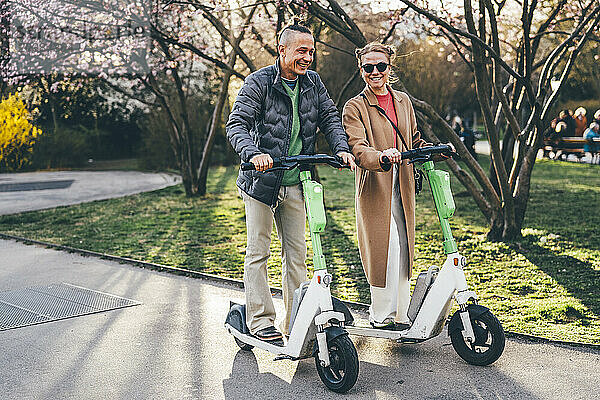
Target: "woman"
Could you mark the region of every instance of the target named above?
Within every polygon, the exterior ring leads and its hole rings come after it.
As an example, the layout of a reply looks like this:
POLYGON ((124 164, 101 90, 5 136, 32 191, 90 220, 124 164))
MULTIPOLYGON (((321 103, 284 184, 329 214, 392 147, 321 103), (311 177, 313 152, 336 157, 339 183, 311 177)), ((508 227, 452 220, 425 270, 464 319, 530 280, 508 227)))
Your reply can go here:
POLYGON ((355 197, 358 239, 361 258, 371 291, 370 322, 376 328, 401 330, 409 328, 411 322, 407 315, 410 298, 409 283, 414 255, 415 217, 415 187, 413 166, 404 162, 395 165, 386 173, 382 167, 382 157, 387 156, 394 164, 401 161, 401 151, 431 145, 420 138, 412 104, 407 94, 392 89, 389 85, 391 66, 395 53, 392 47, 378 43, 371 43, 356 52, 359 68, 366 87, 360 94, 346 102, 343 113, 343 124, 349 137, 348 141, 359 166, 356 171, 356 193, 355 197), (398 136, 392 124, 396 125, 402 137, 398 136))

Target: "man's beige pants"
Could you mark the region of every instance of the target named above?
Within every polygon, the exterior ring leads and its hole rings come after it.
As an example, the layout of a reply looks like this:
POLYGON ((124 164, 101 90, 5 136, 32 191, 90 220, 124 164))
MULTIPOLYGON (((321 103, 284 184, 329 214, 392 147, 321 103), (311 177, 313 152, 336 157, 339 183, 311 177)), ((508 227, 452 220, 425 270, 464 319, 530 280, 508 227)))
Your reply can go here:
POLYGON ((305 238, 306 215, 301 185, 292 186, 281 186, 279 191, 277 205, 271 207, 251 197, 241 190, 241 194, 245 204, 247 235, 247 244, 244 267, 244 282, 246 298, 246 315, 247 325, 251 334, 255 334, 258 330, 274 325, 276 315, 267 279, 267 261, 270 255, 271 236, 274 218, 282 250, 282 278, 283 296, 286 314, 284 320, 280 326, 283 333, 287 334, 289 325, 294 292, 307 278, 307 271, 305 263, 307 249, 305 238))

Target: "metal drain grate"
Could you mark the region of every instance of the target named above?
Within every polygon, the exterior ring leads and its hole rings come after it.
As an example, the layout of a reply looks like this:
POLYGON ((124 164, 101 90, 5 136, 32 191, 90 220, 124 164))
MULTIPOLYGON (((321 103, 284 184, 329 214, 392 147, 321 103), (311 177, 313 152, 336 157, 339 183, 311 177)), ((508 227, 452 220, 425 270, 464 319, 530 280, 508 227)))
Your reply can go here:
POLYGON ((37 190, 64 189, 69 188, 75 180, 69 179, 67 180, 39 181, 29 182, 5 183, 0 184, 0 192, 32 191, 37 190))
POLYGON ((0 292, 0 331, 94 313, 142 304, 136 301, 65 283, 27 288, 4 292, 0 292))

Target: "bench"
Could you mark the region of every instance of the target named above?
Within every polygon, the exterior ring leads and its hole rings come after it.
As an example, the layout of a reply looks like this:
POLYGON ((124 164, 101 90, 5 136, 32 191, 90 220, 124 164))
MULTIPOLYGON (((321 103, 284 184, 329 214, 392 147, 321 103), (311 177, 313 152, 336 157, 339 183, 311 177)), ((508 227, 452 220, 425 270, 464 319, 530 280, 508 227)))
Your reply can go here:
MULTIPOLYGON (((596 144, 596 148, 600 149, 600 138, 586 139, 582 137, 564 137, 556 139, 547 138, 544 140, 543 153, 543 157, 559 160, 563 159, 567 160, 569 155, 572 154, 576 156, 579 162, 585 154, 584 149, 584 145, 588 143, 592 143, 596 144)), ((592 163, 596 163, 600 162, 600 152, 597 151, 592 154, 592 163)))

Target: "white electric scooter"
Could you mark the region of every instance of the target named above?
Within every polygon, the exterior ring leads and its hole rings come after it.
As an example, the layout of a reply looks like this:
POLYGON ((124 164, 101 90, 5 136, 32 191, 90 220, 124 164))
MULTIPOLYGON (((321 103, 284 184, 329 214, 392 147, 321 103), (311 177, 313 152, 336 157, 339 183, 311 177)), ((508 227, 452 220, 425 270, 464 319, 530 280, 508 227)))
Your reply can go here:
MULTIPOLYGON (((323 199, 323 188, 321 184, 311 180, 310 166, 319 163, 324 163, 336 168, 346 168, 339 158, 326 155, 300 155, 275 159, 272 170, 290 169, 299 166, 313 250, 314 275, 309 282, 305 282, 295 291, 289 329, 290 334, 287 342, 280 345, 260 340, 250 334, 246 324, 245 305, 231 303, 225 324, 226 329, 233 335, 238 346, 243 350, 250 350, 255 347, 277 354, 276 360, 283 359, 297 360, 314 356, 318 373, 321 379, 328 388, 336 392, 343 393, 351 389, 357 380, 359 366, 357 352, 344 327, 346 323, 352 323, 352 315, 345 305, 331 296, 330 289, 332 275, 328 273, 321 246, 320 233, 324 231, 326 220, 323 199)), ((240 166, 244 170, 254 170, 254 164, 244 163, 240 166)))
MULTIPOLYGON (((430 185, 444 238, 443 247, 447 257, 441 269, 434 266, 417 276, 408 311, 408 316, 412 323, 410 328, 400 331, 354 326, 346 326, 349 334, 392 339, 402 342, 416 343, 435 337, 442 331, 451 309, 453 298, 458 303, 459 309, 452 317, 448 325, 448 333, 454 348, 461 358, 473 365, 488 365, 497 360, 503 352, 505 344, 505 337, 503 329, 497 318, 485 307, 478 304, 476 293, 468 288, 463 269, 467 262, 465 256, 460 256, 447 219, 453 216, 455 206, 450 186, 449 174, 445 171, 435 170, 432 158, 435 154, 455 155, 449 145, 440 145, 402 152, 402 159, 417 163, 417 168, 425 174, 430 185)), ((388 170, 392 166, 388 163, 381 165, 388 170)))

